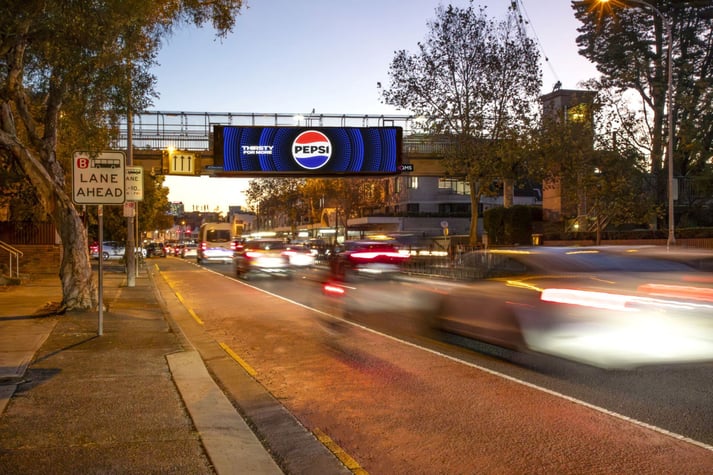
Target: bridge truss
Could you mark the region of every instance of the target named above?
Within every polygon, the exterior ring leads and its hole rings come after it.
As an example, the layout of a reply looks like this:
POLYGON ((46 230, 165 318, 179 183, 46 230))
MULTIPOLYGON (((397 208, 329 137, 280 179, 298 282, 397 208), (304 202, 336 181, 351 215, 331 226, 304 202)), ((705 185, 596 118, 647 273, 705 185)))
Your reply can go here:
MULTIPOLYGON (((274 113, 270 114, 250 113, 169 112, 159 111, 148 111, 133 115, 132 140, 135 149, 156 150, 164 150, 170 147, 188 151, 201 151, 212 150, 212 133, 214 125, 235 126, 277 126, 286 127, 293 126, 316 127, 402 127, 405 135, 416 133, 418 124, 411 115, 394 115, 300 114, 274 113)), ((127 122, 125 118, 119 125, 119 134, 112 146, 116 149, 125 149, 127 145, 128 131, 127 122)))

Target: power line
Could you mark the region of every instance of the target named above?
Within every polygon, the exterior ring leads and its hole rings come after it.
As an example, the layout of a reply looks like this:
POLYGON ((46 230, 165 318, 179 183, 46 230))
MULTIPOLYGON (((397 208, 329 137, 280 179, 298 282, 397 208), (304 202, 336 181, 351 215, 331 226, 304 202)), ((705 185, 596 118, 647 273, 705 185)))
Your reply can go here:
POLYGON ((548 57, 544 49, 544 47, 530 19, 522 0, 513 0, 511 3, 512 5, 518 13, 519 19, 523 33, 524 33, 525 25, 529 25, 529 26, 542 54, 544 61, 558 83, 561 83, 560 79, 548 57))

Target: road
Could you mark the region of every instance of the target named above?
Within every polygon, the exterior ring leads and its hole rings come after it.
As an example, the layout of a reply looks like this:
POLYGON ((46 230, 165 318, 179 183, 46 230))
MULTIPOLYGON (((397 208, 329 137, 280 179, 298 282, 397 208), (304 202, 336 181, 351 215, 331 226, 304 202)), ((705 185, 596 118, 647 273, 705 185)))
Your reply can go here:
POLYGON ((170 258, 149 260, 200 321, 210 336, 231 350, 252 373, 254 378, 310 431, 333 442, 366 473, 713 473, 713 365, 621 371, 607 371, 538 355, 525 355, 454 338, 441 341, 431 339, 416 331, 421 327, 406 316, 401 322, 361 321, 336 334, 330 330, 329 307, 321 294, 319 271, 304 272, 292 280, 256 279, 246 283, 231 278, 229 265, 196 266, 192 261, 170 258))

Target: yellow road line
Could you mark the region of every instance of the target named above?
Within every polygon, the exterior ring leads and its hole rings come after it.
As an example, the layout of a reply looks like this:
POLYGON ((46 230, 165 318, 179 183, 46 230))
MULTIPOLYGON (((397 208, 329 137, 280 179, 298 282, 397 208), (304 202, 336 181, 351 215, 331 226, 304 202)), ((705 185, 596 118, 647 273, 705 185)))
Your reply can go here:
POLYGON ((192 309, 187 307, 187 309, 189 313, 199 325, 204 325, 204 323, 192 309))
POLYGON ((252 367, 239 356, 227 345, 221 342, 219 344, 229 356, 231 356, 250 376, 254 377, 258 374, 252 367))
POLYGON ((191 308, 187 307, 183 298, 179 292, 175 289, 171 281, 167 278, 165 274, 161 273, 162 276, 171 290, 172 290, 179 301, 186 309, 194 320, 200 325, 204 325, 204 322, 202 320, 191 308))
POLYGON ((359 463, 350 456, 337 444, 328 436, 317 427, 313 432, 319 441, 326 447, 353 473, 359 475, 368 475, 368 472, 359 465, 359 463))

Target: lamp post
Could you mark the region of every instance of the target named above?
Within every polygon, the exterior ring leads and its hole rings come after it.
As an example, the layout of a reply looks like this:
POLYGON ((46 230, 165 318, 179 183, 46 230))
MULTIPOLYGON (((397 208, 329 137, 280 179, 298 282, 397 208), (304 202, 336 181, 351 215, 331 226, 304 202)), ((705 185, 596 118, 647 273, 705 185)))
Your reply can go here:
MULTIPOLYGON (((668 203, 668 229, 667 248, 675 244, 674 215, 674 197, 673 174, 673 147, 674 143, 673 136, 674 131, 673 122, 673 84, 672 51, 673 47, 672 28, 671 22, 657 7, 652 4, 642 0, 627 0, 628 3, 635 4, 650 8, 661 20, 665 29, 667 45, 667 93, 666 97, 667 107, 667 131, 668 135, 667 152, 666 156, 668 177, 667 183, 668 203)), ((608 3, 609 0, 599 0, 600 3, 608 3)))

